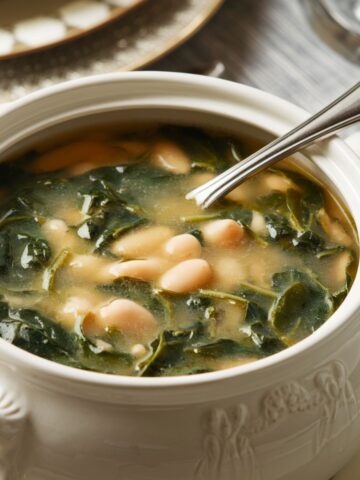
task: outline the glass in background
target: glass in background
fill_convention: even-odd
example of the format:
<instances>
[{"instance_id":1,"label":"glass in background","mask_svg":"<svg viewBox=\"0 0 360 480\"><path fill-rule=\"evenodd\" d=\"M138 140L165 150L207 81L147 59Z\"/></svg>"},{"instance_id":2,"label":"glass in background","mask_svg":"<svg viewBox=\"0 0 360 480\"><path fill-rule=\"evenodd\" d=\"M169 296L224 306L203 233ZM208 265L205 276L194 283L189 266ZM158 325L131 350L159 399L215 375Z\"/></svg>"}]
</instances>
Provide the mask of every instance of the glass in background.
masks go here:
<instances>
[{"instance_id":1,"label":"glass in background","mask_svg":"<svg viewBox=\"0 0 360 480\"><path fill-rule=\"evenodd\" d=\"M312 25L314 29L322 39L328 43L331 47L352 61L356 63L360 64L360 0L305 0L306 9Z\"/></svg>"}]
</instances>

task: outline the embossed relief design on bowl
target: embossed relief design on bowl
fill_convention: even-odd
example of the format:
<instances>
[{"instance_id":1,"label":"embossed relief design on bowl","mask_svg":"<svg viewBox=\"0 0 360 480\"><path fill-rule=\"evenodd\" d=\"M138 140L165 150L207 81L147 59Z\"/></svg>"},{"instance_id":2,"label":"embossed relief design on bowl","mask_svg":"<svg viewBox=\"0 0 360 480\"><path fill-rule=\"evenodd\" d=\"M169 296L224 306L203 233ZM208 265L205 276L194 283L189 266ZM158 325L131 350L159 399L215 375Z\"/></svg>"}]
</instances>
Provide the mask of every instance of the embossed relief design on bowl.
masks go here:
<instances>
[{"instance_id":1,"label":"embossed relief design on bowl","mask_svg":"<svg viewBox=\"0 0 360 480\"><path fill-rule=\"evenodd\" d=\"M226 409L215 408L205 416L202 454L193 477L197 480L217 480L221 478L245 478L249 480L262 480L262 467L257 456L257 449L271 448L270 445L262 445L261 438L269 431L276 428L283 422L291 422L293 416L309 411L316 414L316 419L311 426L313 442L310 454L315 457L329 442L338 438L341 434L359 414L359 404L345 366L341 361L333 361L322 367L313 374L309 385L307 379L281 384L264 395L253 414L249 405L241 403ZM302 432L298 431L297 436L301 436ZM288 442L285 437L284 446Z\"/></svg>"}]
</instances>

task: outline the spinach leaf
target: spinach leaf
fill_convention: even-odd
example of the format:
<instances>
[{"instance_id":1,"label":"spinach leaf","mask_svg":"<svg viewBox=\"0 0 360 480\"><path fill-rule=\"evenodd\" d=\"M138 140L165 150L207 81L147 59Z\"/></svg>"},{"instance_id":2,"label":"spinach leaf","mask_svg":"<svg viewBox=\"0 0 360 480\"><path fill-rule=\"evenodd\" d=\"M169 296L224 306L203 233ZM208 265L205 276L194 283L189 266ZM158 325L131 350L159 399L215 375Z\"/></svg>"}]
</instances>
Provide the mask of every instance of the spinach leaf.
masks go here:
<instances>
[{"instance_id":1,"label":"spinach leaf","mask_svg":"<svg viewBox=\"0 0 360 480\"><path fill-rule=\"evenodd\" d=\"M0 305L0 337L12 344L38 356L77 368L108 373L119 373L131 363L130 355L119 352L109 353L94 349L88 340L67 331L60 325L34 310L9 308L3 301Z\"/></svg>"},{"instance_id":2,"label":"spinach leaf","mask_svg":"<svg viewBox=\"0 0 360 480\"><path fill-rule=\"evenodd\" d=\"M44 270L43 275L43 280L42 285L43 289L49 291L54 289L55 278L58 271L64 264L67 260L70 255L70 249L63 249L57 256L49 266Z\"/></svg>"},{"instance_id":3,"label":"spinach leaf","mask_svg":"<svg viewBox=\"0 0 360 480\"><path fill-rule=\"evenodd\" d=\"M269 313L269 318L276 331L285 336L290 337L306 336L316 330L331 314L334 308L333 300L328 290L312 274L294 269L289 269L273 275L273 288L280 293Z\"/></svg>"},{"instance_id":4,"label":"spinach leaf","mask_svg":"<svg viewBox=\"0 0 360 480\"><path fill-rule=\"evenodd\" d=\"M25 222L36 222L36 218L34 215L22 213L14 209L10 209L4 213L0 219L0 229L4 228L5 227L14 223Z\"/></svg>"},{"instance_id":5,"label":"spinach leaf","mask_svg":"<svg viewBox=\"0 0 360 480\"><path fill-rule=\"evenodd\" d=\"M97 238L95 244L95 252L100 252L112 241L131 229L139 226L145 224L147 220L139 217L129 212L122 212L122 215L112 215L108 221L106 226Z\"/></svg>"},{"instance_id":6,"label":"spinach leaf","mask_svg":"<svg viewBox=\"0 0 360 480\"><path fill-rule=\"evenodd\" d=\"M198 294L202 297L209 298L207 299L224 300L239 303L245 307L247 306L247 300L242 297L230 293L213 290L199 289Z\"/></svg>"},{"instance_id":7,"label":"spinach leaf","mask_svg":"<svg viewBox=\"0 0 360 480\"><path fill-rule=\"evenodd\" d=\"M2 272L7 269L9 267L11 263L10 254L10 241L8 232L0 232L0 272Z\"/></svg>"},{"instance_id":8,"label":"spinach leaf","mask_svg":"<svg viewBox=\"0 0 360 480\"><path fill-rule=\"evenodd\" d=\"M290 242L291 240L296 234L295 230L291 226L289 220L285 217L275 213L269 213L264 215L265 224L269 234L269 239L273 242L280 242L283 240Z\"/></svg>"},{"instance_id":9,"label":"spinach leaf","mask_svg":"<svg viewBox=\"0 0 360 480\"><path fill-rule=\"evenodd\" d=\"M264 318L263 321L255 321L250 324L247 324L242 327L241 330L245 335L249 337L254 344L259 348L263 355L269 355L281 351L288 346L281 340L278 337L274 330L266 322Z\"/></svg>"},{"instance_id":10,"label":"spinach leaf","mask_svg":"<svg viewBox=\"0 0 360 480\"><path fill-rule=\"evenodd\" d=\"M47 264L51 256L51 251L50 247L48 243L45 239L39 238L35 238L25 234L17 234L17 240L24 244L25 241L25 246L22 252L20 260L20 264L24 269L45 267Z\"/></svg>"},{"instance_id":11,"label":"spinach leaf","mask_svg":"<svg viewBox=\"0 0 360 480\"><path fill-rule=\"evenodd\" d=\"M9 308L7 314L9 319L27 326L31 330L35 330L43 336L44 340L44 344L48 345L49 344L64 352L70 353L74 352L75 344L73 336L65 330L65 329L55 322L38 313L37 311L29 309L15 309ZM37 347L40 347L37 342Z\"/></svg>"},{"instance_id":12,"label":"spinach leaf","mask_svg":"<svg viewBox=\"0 0 360 480\"><path fill-rule=\"evenodd\" d=\"M293 189L289 189L286 193L286 203L288 210L288 214L290 222L292 226L296 231L301 232L304 230L303 219L304 221L304 215L302 199L302 195L298 191Z\"/></svg>"},{"instance_id":13,"label":"spinach leaf","mask_svg":"<svg viewBox=\"0 0 360 480\"><path fill-rule=\"evenodd\" d=\"M200 129L192 127L175 127L169 126L162 128L162 133L168 138L182 147L191 159L192 168L204 169L213 172L217 172L223 161L222 159L218 157L215 144L212 138L208 136L205 132Z\"/></svg>"},{"instance_id":14,"label":"spinach leaf","mask_svg":"<svg viewBox=\"0 0 360 480\"><path fill-rule=\"evenodd\" d=\"M189 364L196 365L198 361L202 362L205 358L224 358L236 356L244 356L259 357L263 356L262 352L251 342L237 342L231 339L224 338L216 339L209 339L206 332L206 328L199 322L192 327L178 331L169 330L162 332L152 345L152 354L146 359L138 364L137 368L139 376L158 376L165 375L170 371L176 371L184 374Z\"/></svg>"},{"instance_id":15,"label":"spinach leaf","mask_svg":"<svg viewBox=\"0 0 360 480\"><path fill-rule=\"evenodd\" d=\"M122 175L119 180L118 176L115 187L110 181L101 178L91 177L93 182L85 184L80 191L79 194L82 199L81 212L88 216L81 224L76 226L77 233L81 238L94 241L95 243L95 252L102 252L109 243L127 231L145 223L144 210L138 205L125 200L123 194L119 192L119 185L124 179Z\"/></svg>"},{"instance_id":16,"label":"spinach leaf","mask_svg":"<svg viewBox=\"0 0 360 480\"><path fill-rule=\"evenodd\" d=\"M98 211L79 225L77 228L77 233L80 238L95 241L95 252L102 252L105 247L112 241L131 229L146 223L146 219L142 218L135 214L124 208L118 208L109 213L102 210Z\"/></svg>"},{"instance_id":17,"label":"spinach leaf","mask_svg":"<svg viewBox=\"0 0 360 480\"><path fill-rule=\"evenodd\" d=\"M76 342L73 335L64 330L61 326L35 311L28 309L19 309L9 308L7 304L2 301L0 309L0 336L7 341L19 347L44 358L53 359L59 356L70 356L74 354L76 346Z\"/></svg>"},{"instance_id":18,"label":"spinach leaf","mask_svg":"<svg viewBox=\"0 0 360 480\"><path fill-rule=\"evenodd\" d=\"M297 249L307 253L311 252L317 255L321 252L325 252L325 241L318 235L311 230L307 230L299 234L292 239L292 245L297 248Z\"/></svg>"},{"instance_id":19,"label":"spinach leaf","mask_svg":"<svg viewBox=\"0 0 360 480\"><path fill-rule=\"evenodd\" d=\"M32 288L31 283L39 270L45 268L49 261L51 256L51 250L49 244L45 239L24 233L17 233L18 229L14 229L9 226L0 232L0 281L3 288L19 290L28 290ZM38 230L35 229L35 236Z\"/></svg>"},{"instance_id":20,"label":"spinach leaf","mask_svg":"<svg viewBox=\"0 0 360 480\"><path fill-rule=\"evenodd\" d=\"M334 292L332 296L334 304L334 309L337 309L345 299L349 292L353 282L353 278L347 271L346 276L346 280L343 286L335 292Z\"/></svg>"},{"instance_id":21,"label":"spinach leaf","mask_svg":"<svg viewBox=\"0 0 360 480\"><path fill-rule=\"evenodd\" d=\"M335 255L342 252L346 250L346 247L345 247L341 245L336 245L338 246L327 246L322 248L324 249L319 249L316 254L316 257L319 259L325 258L330 256Z\"/></svg>"},{"instance_id":22,"label":"spinach leaf","mask_svg":"<svg viewBox=\"0 0 360 480\"><path fill-rule=\"evenodd\" d=\"M243 226L249 228L251 223L253 214L251 210L248 210L239 206L233 207L235 208L225 210L223 213L223 218L230 218L241 224Z\"/></svg>"},{"instance_id":23,"label":"spinach leaf","mask_svg":"<svg viewBox=\"0 0 360 480\"><path fill-rule=\"evenodd\" d=\"M270 169L272 172L290 179L298 188L289 188L286 193L278 192L274 192L258 199L255 203L254 208L260 211L264 216L267 229L269 233L267 240L276 243L285 249L305 253L317 254L330 246L326 244L325 239L321 236L314 220L319 209L323 207L324 201L322 191L320 186L294 172L286 170L282 170Z\"/></svg>"},{"instance_id":24,"label":"spinach leaf","mask_svg":"<svg viewBox=\"0 0 360 480\"><path fill-rule=\"evenodd\" d=\"M201 231L201 230L194 228L188 231L189 234L194 236L200 243L202 246L204 243L203 235Z\"/></svg>"},{"instance_id":25,"label":"spinach leaf","mask_svg":"<svg viewBox=\"0 0 360 480\"><path fill-rule=\"evenodd\" d=\"M200 322L193 327L187 329L174 331L167 330L163 331L155 341L151 344L152 353L148 358L138 364L137 368L139 376L159 376L185 360L185 347L191 342L195 341L203 335L203 327Z\"/></svg>"},{"instance_id":26,"label":"spinach leaf","mask_svg":"<svg viewBox=\"0 0 360 480\"><path fill-rule=\"evenodd\" d=\"M267 319L268 314L267 313L267 309L262 308L260 305L252 301L249 301L248 304L245 319L245 323L246 325L250 325L259 321L264 323Z\"/></svg>"},{"instance_id":27,"label":"spinach leaf","mask_svg":"<svg viewBox=\"0 0 360 480\"><path fill-rule=\"evenodd\" d=\"M240 297L248 301L250 309L254 310L255 307L251 306L251 304L254 304L261 308L262 310L267 312L270 307L274 301L277 297L277 294L273 291L269 289L263 288L247 283L243 283L233 292ZM249 309L248 312L249 315Z\"/></svg>"},{"instance_id":28,"label":"spinach leaf","mask_svg":"<svg viewBox=\"0 0 360 480\"><path fill-rule=\"evenodd\" d=\"M293 213L297 212L296 216L299 223L304 229L311 229L316 211L324 207L324 198L321 186L308 178L292 170L286 169L279 170L271 167L270 171L287 178L294 182L302 191L301 195L292 193L290 193L290 197L288 197L288 205Z\"/></svg>"},{"instance_id":29,"label":"spinach leaf","mask_svg":"<svg viewBox=\"0 0 360 480\"><path fill-rule=\"evenodd\" d=\"M156 167L148 163L138 164L125 166L123 172L120 178L119 190L125 199L138 199L138 201L144 198L145 191L147 195L154 189L154 185L159 186L168 186L177 185L183 180L183 175L175 175L161 168Z\"/></svg>"},{"instance_id":30,"label":"spinach leaf","mask_svg":"<svg viewBox=\"0 0 360 480\"><path fill-rule=\"evenodd\" d=\"M322 208L324 203L324 199L323 195L322 188L319 184L311 180L307 177L293 170L287 169L277 169L272 167L268 170L277 174L287 178L293 181L304 193L304 197L307 203L310 207L314 209L318 209Z\"/></svg>"},{"instance_id":31,"label":"spinach leaf","mask_svg":"<svg viewBox=\"0 0 360 480\"><path fill-rule=\"evenodd\" d=\"M129 371L132 365L132 360L131 355L121 352L115 350L110 352L104 351L93 346L91 342L87 340L78 340L78 347L76 353L72 358L73 365L66 362L69 365L74 367L93 371L102 373L119 374Z\"/></svg>"},{"instance_id":32,"label":"spinach leaf","mask_svg":"<svg viewBox=\"0 0 360 480\"><path fill-rule=\"evenodd\" d=\"M181 216L180 218L181 222L188 224L195 223L207 222L211 220L216 219L222 218L222 212L216 212L214 213L202 214L186 216Z\"/></svg>"},{"instance_id":33,"label":"spinach leaf","mask_svg":"<svg viewBox=\"0 0 360 480\"><path fill-rule=\"evenodd\" d=\"M181 145L189 156L192 163L192 168L197 168L214 172L219 172L240 161L249 154L248 150L240 140L227 138L222 136L217 137L210 135L202 129L193 127L166 126L161 129L162 134L169 139Z\"/></svg>"}]
</instances>

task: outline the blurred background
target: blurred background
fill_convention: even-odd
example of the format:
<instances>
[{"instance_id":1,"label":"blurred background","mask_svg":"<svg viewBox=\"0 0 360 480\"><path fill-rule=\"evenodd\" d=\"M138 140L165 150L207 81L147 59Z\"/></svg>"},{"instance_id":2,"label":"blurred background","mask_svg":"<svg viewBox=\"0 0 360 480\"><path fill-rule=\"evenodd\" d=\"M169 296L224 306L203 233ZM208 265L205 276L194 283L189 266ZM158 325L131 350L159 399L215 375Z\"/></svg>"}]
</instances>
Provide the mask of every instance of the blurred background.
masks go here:
<instances>
[{"instance_id":1,"label":"blurred background","mask_svg":"<svg viewBox=\"0 0 360 480\"><path fill-rule=\"evenodd\" d=\"M61 81L99 73L139 69L149 69L188 72L217 76L255 86L292 101L313 112L360 79L360 0L76 0L30 0L1 0L0 8L0 102L7 102L32 91Z\"/></svg>"}]
</instances>

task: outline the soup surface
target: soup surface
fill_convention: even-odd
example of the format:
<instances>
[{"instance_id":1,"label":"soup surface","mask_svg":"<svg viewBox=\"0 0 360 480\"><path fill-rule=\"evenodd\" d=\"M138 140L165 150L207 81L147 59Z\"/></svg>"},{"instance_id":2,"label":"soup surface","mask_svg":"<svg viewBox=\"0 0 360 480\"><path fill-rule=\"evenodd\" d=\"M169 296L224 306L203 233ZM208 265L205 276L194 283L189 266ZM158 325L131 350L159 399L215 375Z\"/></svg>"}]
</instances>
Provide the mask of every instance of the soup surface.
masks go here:
<instances>
[{"instance_id":1,"label":"soup surface","mask_svg":"<svg viewBox=\"0 0 360 480\"><path fill-rule=\"evenodd\" d=\"M309 335L327 320L348 293L355 271L357 246L351 225L338 202L320 185L303 174L285 167L268 170L237 188L211 209L204 211L184 198L187 192L236 162L256 148L253 143L189 128L162 126L126 133L114 130L80 133L73 139L32 151L16 161L0 165L1 198L0 213L0 282L1 304L0 337L36 355L74 367L108 373L142 376L162 376L203 373L253 361L280 351Z\"/></svg>"}]
</instances>

